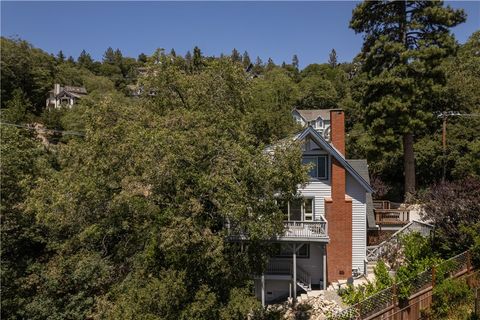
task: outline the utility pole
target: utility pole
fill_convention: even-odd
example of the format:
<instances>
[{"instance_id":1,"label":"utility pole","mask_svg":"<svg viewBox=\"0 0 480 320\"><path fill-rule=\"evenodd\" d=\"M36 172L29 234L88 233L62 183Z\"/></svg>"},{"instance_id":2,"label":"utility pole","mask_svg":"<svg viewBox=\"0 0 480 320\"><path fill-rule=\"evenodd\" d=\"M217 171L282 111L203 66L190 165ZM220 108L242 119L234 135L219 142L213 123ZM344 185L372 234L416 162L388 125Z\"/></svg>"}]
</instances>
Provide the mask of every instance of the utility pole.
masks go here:
<instances>
[{"instance_id":1,"label":"utility pole","mask_svg":"<svg viewBox=\"0 0 480 320\"><path fill-rule=\"evenodd\" d=\"M446 176L446 169L447 161L446 157L447 143L447 118L452 116L471 117L476 117L480 116L480 114L461 114L460 112L450 111L445 111L440 113L439 113L437 117L441 117L443 119L442 130L442 139L443 155L443 159L442 182L445 182Z\"/></svg>"}]
</instances>

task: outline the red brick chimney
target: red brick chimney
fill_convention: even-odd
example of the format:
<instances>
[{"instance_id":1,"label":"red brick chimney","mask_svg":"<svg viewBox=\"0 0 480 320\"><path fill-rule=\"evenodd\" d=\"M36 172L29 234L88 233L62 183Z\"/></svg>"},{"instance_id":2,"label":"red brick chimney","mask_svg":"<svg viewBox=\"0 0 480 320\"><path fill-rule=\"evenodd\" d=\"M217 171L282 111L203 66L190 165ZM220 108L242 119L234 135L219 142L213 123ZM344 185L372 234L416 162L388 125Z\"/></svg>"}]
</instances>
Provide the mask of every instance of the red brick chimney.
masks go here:
<instances>
[{"instance_id":1,"label":"red brick chimney","mask_svg":"<svg viewBox=\"0 0 480 320\"><path fill-rule=\"evenodd\" d=\"M346 195L346 172L344 167L337 160L332 157L331 172L331 199L325 199L325 210L328 227L330 242L327 246L327 281L330 283L340 279L346 279L352 275L352 199ZM345 155L345 137L344 114L343 110L330 110L331 142L336 149L343 155Z\"/></svg>"},{"instance_id":2,"label":"red brick chimney","mask_svg":"<svg viewBox=\"0 0 480 320\"><path fill-rule=\"evenodd\" d=\"M331 142L336 149L343 155L345 156L345 127L344 122L345 124L344 114L343 110L339 109L330 110L330 115L331 137Z\"/></svg>"}]
</instances>

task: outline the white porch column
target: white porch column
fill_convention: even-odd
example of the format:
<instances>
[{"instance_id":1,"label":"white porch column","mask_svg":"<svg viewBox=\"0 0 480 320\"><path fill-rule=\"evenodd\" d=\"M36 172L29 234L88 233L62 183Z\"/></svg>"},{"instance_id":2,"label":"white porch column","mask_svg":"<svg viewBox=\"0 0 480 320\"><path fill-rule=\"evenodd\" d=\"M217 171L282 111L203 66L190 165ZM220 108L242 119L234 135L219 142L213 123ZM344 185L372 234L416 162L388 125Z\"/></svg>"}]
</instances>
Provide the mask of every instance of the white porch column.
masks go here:
<instances>
[{"instance_id":1,"label":"white porch column","mask_svg":"<svg viewBox=\"0 0 480 320\"><path fill-rule=\"evenodd\" d=\"M261 295L262 307L265 307L265 276L262 272L261 281Z\"/></svg>"},{"instance_id":2,"label":"white porch column","mask_svg":"<svg viewBox=\"0 0 480 320\"><path fill-rule=\"evenodd\" d=\"M323 290L326 290L327 288L327 272L326 267L327 269L327 262L326 264L327 259L326 250L326 245L323 245Z\"/></svg>"},{"instance_id":3,"label":"white porch column","mask_svg":"<svg viewBox=\"0 0 480 320\"><path fill-rule=\"evenodd\" d=\"M297 297L297 286L296 279L297 281L296 259L296 245L294 242L293 247L293 285L292 283L293 291L293 300L296 301Z\"/></svg>"}]
</instances>

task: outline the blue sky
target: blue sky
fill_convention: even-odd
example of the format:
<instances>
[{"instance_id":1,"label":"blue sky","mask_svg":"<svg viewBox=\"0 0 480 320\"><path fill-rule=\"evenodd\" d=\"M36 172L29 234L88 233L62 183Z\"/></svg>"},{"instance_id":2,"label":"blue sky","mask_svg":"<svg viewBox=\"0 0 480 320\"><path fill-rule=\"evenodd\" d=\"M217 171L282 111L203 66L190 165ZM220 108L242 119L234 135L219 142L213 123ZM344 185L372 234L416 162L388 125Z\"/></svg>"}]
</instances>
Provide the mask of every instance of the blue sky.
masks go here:
<instances>
[{"instance_id":1,"label":"blue sky","mask_svg":"<svg viewBox=\"0 0 480 320\"><path fill-rule=\"evenodd\" d=\"M271 56L276 63L290 62L293 54L297 54L302 67L309 64L326 62L331 49L335 47L340 61L350 61L361 49L362 37L347 27L356 2L187 2L9 2L1 1L1 35L19 37L50 53L61 51L76 58L84 48L96 59L101 59L103 53L107 47L120 48L125 56L137 57L139 53L152 54L156 48L174 49L182 54L196 45L207 55L218 55L231 52L234 47L241 52L247 50L253 60L258 55L265 61ZM467 22L453 29L458 40L462 43L475 31L480 29L480 2L450 1L446 4L463 9L469 14Z\"/></svg>"}]
</instances>

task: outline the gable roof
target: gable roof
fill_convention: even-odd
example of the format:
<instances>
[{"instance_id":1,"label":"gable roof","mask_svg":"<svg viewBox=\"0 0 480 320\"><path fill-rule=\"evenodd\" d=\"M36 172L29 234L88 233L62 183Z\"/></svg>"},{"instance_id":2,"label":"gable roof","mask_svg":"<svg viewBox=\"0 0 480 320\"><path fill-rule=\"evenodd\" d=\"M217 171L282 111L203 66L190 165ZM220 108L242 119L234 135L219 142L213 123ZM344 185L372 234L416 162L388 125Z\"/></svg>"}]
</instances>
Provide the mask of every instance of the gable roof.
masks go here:
<instances>
[{"instance_id":1,"label":"gable roof","mask_svg":"<svg viewBox=\"0 0 480 320\"><path fill-rule=\"evenodd\" d=\"M306 122L313 121L317 120L320 116L323 120L330 120L330 109L295 109L292 111L296 111Z\"/></svg>"},{"instance_id":2,"label":"gable roof","mask_svg":"<svg viewBox=\"0 0 480 320\"><path fill-rule=\"evenodd\" d=\"M356 171L352 166L338 150L332 145L326 141L320 133L311 127L307 127L294 138L294 140L301 140L305 139L309 135L314 139L316 143L320 146L338 161L359 183L368 193L372 193L374 191L370 185L359 172Z\"/></svg>"},{"instance_id":3,"label":"gable roof","mask_svg":"<svg viewBox=\"0 0 480 320\"><path fill-rule=\"evenodd\" d=\"M82 87L70 86L64 86L63 90L71 93L82 94L87 94L87 92L86 88Z\"/></svg>"},{"instance_id":4,"label":"gable roof","mask_svg":"<svg viewBox=\"0 0 480 320\"><path fill-rule=\"evenodd\" d=\"M368 168L368 164L366 159L348 159L347 162L363 177L366 182L370 183ZM372 194L367 192L366 197L367 220L367 225L369 229L377 229L374 215L373 204Z\"/></svg>"}]
</instances>

